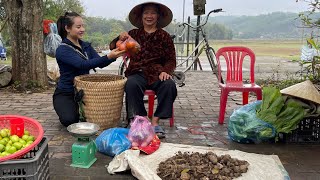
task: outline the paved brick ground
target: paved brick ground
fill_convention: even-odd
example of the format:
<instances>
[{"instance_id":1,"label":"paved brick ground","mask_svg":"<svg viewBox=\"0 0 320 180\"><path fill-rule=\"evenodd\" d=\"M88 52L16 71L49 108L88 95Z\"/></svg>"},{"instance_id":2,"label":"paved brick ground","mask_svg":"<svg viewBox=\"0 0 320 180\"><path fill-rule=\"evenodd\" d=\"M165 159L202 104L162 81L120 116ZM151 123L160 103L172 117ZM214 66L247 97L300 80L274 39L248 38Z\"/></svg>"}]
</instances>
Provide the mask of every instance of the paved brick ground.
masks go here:
<instances>
[{"instance_id":1,"label":"paved brick ground","mask_svg":"<svg viewBox=\"0 0 320 180\"><path fill-rule=\"evenodd\" d=\"M178 98L174 104L175 116L175 127L169 128L169 122L164 120L161 122L167 133L167 138L162 141L167 142L206 146L213 146L231 149L236 149L248 152L267 154L274 154L278 155L292 179L308 179L313 180L320 179L320 158L319 154L320 146L316 145L302 145L270 144L248 145L234 143L228 139L227 134L226 125L218 125L217 120L219 109L219 91L216 79L211 72L190 72L186 78L186 86L178 88ZM45 130L45 134L50 140L49 144L50 162L50 171L51 179L81 179L134 179L129 172L110 176L106 171L105 165L112 159L97 152L97 161L90 169L82 169L70 167L71 161L71 146L75 140L59 122L58 118L53 109L52 102L52 96L53 90L49 90L43 93L24 94L8 92L0 89L0 114L17 114L30 117L36 119L41 123ZM234 93L229 96L226 119L234 109L238 108L241 101L240 93ZM198 135L187 130L191 127L197 131L205 132L205 135ZM124 120L124 110L121 119Z\"/></svg>"}]
</instances>

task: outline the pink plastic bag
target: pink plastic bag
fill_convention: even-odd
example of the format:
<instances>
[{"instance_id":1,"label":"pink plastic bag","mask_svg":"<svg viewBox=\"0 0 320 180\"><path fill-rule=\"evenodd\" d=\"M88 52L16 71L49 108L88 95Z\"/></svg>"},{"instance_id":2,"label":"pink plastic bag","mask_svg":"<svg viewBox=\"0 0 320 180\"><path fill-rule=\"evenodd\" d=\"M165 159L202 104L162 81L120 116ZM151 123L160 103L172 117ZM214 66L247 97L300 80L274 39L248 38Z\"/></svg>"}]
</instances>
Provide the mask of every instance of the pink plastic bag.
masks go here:
<instances>
[{"instance_id":1,"label":"pink plastic bag","mask_svg":"<svg viewBox=\"0 0 320 180\"><path fill-rule=\"evenodd\" d=\"M144 117L140 116L135 116L134 120L132 121L130 129L128 134L128 138L130 141L132 145L132 147L145 147L151 142L155 135L154 129L149 121L149 120Z\"/></svg>"}]
</instances>

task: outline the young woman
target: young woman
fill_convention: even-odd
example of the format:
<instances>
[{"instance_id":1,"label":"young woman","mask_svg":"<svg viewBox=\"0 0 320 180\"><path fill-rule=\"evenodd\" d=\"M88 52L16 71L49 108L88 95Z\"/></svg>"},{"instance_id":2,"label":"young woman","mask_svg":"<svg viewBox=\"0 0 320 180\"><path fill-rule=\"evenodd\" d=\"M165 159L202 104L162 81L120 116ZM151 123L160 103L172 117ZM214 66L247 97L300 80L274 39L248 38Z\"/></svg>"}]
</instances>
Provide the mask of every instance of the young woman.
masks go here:
<instances>
[{"instance_id":1,"label":"young woman","mask_svg":"<svg viewBox=\"0 0 320 180\"><path fill-rule=\"evenodd\" d=\"M164 30L162 28L168 25L172 19L172 12L168 7L162 4L154 2L147 2L136 6L129 12L129 19L132 25L138 28L131 30L127 33L122 33L119 38L124 39L130 36L138 42L141 47L141 51L135 55L130 57L130 63L125 73L128 79L125 87L126 97L126 104L127 116L130 120L134 115L147 116L146 110L144 106L143 98L145 89L150 89L155 91L158 99L158 105L151 122L159 138L165 137L165 133L163 129L159 124L159 119L170 118L172 115L172 106L177 94L176 86L172 78L172 74L176 67L176 56L173 42L169 34ZM115 40L111 43L111 47L114 47Z\"/></svg>"},{"instance_id":2,"label":"young woman","mask_svg":"<svg viewBox=\"0 0 320 180\"><path fill-rule=\"evenodd\" d=\"M62 125L67 126L71 124L79 122L79 108L77 102L75 101L74 82L75 76L86 74L89 74L89 70L98 67L102 68L107 66L111 63L115 61L117 57L123 55L124 51L120 51L117 49L112 50L107 56L100 57L93 48L90 43L82 41L85 31L83 19L80 15L74 12L67 12L64 16L60 16L57 22L58 32L62 39L61 45L56 49L56 58L60 71L60 78L53 96L53 104L56 112Z\"/></svg>"}]
</instances>

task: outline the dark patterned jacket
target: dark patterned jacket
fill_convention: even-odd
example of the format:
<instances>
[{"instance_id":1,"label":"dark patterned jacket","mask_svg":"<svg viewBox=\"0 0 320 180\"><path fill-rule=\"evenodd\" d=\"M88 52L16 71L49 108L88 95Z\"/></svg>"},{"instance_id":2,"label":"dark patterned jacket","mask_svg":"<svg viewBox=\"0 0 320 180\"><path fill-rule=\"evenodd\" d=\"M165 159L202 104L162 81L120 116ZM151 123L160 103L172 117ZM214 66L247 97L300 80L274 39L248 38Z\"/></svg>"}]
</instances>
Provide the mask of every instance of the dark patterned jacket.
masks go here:
<instances>
[{"instance_id":1,"label":"dark patterned jacket","mask_svg":"<svg viewBox=\"0 0 320 180\"><path fill-rule=\"evenodd\" d=\"M139 43L141 47L141 51L135 55L130 57L130 61L129 66L125 73L127 77L137 72L142 71L147 79L149 85L159 80L159 76L161 72L165 72L169 74L172 74L176 67L176 55L174 45L169 33L168 33L162 29L159 29L152 33L148 33L142 28L138 29L134 29L128 32L129 35Z\"/></svg>"}]
</instances>

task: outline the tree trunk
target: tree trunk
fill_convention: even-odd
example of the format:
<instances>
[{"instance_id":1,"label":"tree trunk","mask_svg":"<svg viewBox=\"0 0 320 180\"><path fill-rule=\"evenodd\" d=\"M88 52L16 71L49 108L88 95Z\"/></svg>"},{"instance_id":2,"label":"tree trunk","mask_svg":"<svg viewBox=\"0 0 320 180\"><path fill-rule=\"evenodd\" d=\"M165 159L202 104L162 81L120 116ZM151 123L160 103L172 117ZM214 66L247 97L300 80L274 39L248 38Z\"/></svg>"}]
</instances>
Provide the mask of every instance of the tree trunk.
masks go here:
<instances>
[{"instance_id":1,"label":"tree trunk","mask_svg":"<svg viewBox=\"0 0 320 180\"><path fill-rule=\"evenodd\" d=\"M43 47L43 34L42 30L43 10L43 0L6 0L3 1L6 12L9 19L9 26L11 34L12 67L13 79L16 83L21 84L23 89L28 89L38 85L44 87L48 85L47 76L47 63L43 56L44 52Z\"/></svg>"}]
</instances>

